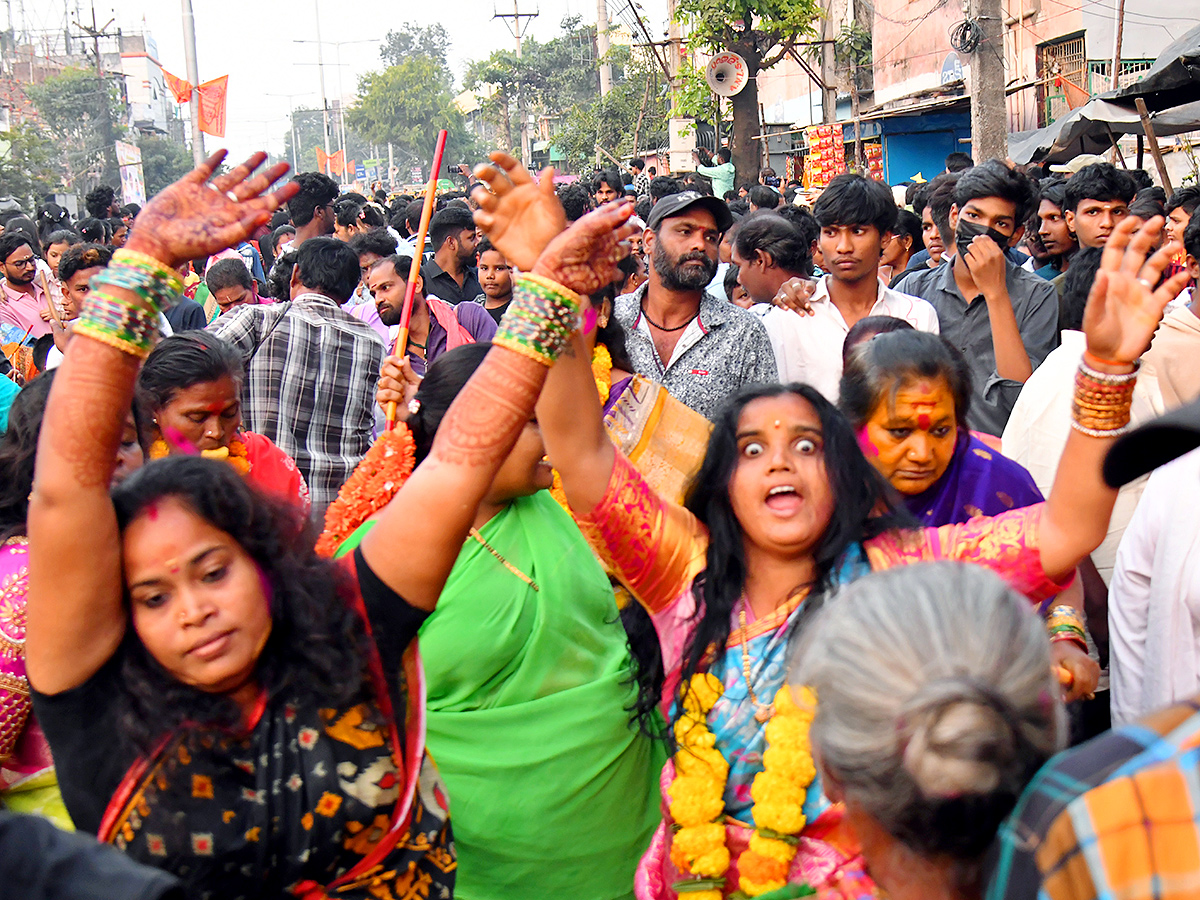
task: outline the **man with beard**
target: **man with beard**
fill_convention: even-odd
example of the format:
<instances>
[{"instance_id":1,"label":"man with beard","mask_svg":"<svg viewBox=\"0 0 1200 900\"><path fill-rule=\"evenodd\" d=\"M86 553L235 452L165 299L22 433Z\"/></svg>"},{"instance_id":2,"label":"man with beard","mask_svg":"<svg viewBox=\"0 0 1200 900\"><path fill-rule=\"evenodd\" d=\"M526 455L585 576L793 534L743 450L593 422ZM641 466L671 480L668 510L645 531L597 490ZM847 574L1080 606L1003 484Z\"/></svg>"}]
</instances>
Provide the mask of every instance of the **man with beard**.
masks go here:
<instances>
[{"instance_id":1,"label":"man with beard","mask_svg":"<svg viewBox=\"0 0 1200 900\"><path fill-rule=\"evenodd\" d=\"M13 231L0 236L0 269L5 279L0 288L0 323L13 324L36 339L50 332L49 322L42 317L41 311L47 309L47 297L37 279L37 257L26 235L18 231Z\"/></svg>"},{"instance_id":2,"label":"man with beard","mask_svg":"<svg viewBox=\"0 0 1200 900\"><path fill-rule=\"evenodd\" d=\"M937 311L941 334L963 354L971 367L973 389L968 418L971 429L1000 436L1024 383L1058 343L1059 306L1054 286L1006 258L1005 249L1019 241L1038 198L1037 184L995 158L964 172L956 183L949 217L948 250L953 247L953 262L928 271L911 273L897 284L896 290L927 300Z\"/></svg>"},{"instance_id":3,"label":"man with beard","mask_svg":"<svg viewBox=\"0 0 1200 900\"><path fill-rule=\"evenodd\" d=\"M418 377L423 377L428 365L444 352L466 343L491 341L496 332L496 323L483 306L470 302L453 306L438 297L424 294L424 278L418 275L409 327L409 335L406 353L412 370ZM411 257L396 255L377 260L367 274L367 285L374 299L380 320L390 329L388 347L393 347L403 307L408 275L412 262ZM388 357L384 366L384 374L401 363L397 357ZM398 370L389 372L398 377Z\"/></svg>"},{"instance_id":4,"label":"man with beard","mask_svg":"<svg viewBox=\"0 0 1200 900\"><path fill-rule=\"evenodd\" d=\"M776 382L777 369L769 338L758 317L704 291L716 272L720 237L733 221L724 201L692 191L665 196L652 209L643 238L644 249L651 262L648 282L634 292L617 298L613 315L626 331L628 355L636 372L663 385L674 397L711 420L727 398L747 384Z\"/></svg>"},{"instance_id":5,"label":"man with beard","mask_svg":"<svg viewBox=\"0 0 1200 900\"><path fill-rule=\"evenodd\" d=\"M449 205L432 217L429 227L430 244L434 250L433 256L422 265L421 274L431 290L444 300L454 305L472 300L482 292L474 266L478 237L472 213L466 205Z\"/></svg>"}]
</instances>

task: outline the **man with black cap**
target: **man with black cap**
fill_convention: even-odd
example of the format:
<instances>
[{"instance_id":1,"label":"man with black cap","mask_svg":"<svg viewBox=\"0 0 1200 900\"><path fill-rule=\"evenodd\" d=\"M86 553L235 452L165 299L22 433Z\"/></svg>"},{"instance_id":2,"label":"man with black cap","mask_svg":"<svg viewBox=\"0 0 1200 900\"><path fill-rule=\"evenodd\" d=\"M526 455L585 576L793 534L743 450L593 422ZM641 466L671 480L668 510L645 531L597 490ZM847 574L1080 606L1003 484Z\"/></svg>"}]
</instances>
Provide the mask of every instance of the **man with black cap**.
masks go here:
<instances>
[{"instance_id":1,"label":"man with black cap","mask_svg":"<svg viewBox=\"0 0 1200 900\"><path fill-rule=\"evenodd\" d=\"M626 331L628 354L636 372L662 384L677 399L708 418L713 418L726 398L746 384L777 382L777 369L770 341L758 317L704 291L718 266L718 244L733 219L724 201L692 191L666 196L653 207L643 238L644 251L650 260L649 281L638 290L617 298L613 314Z\"/></svg>"}]
</instances>

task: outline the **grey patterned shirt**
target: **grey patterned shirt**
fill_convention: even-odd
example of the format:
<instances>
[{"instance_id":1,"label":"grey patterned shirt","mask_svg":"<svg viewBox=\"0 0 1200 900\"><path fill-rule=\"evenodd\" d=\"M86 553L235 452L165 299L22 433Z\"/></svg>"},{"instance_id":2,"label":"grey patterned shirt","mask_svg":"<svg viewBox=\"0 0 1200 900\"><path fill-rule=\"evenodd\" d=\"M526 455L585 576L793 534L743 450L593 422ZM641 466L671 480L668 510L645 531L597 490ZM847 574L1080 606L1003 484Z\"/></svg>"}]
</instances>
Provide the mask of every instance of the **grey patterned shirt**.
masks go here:
<instances>
[{"instance_id":1,"label":"grey patterned shirt","mask_svg":"<svg viewBox=\"0 0 1200 900\"><path fill-rule=\"evenodd\" d=\"M384 355L383 342L371 326L343 311L334 300L321 294L304 293L288 303L265 305L243 305L220 317L207 329L235 345L247 369L241 392L243 422L248 429L267 436L294 459L310 488L314 515L320 519L346 479L371 446L375 384Z\"/></svg>"},{"instance_id":2,"label":"grey patterned shirt","mask_svg":"<svg viewBox=\"0 0 1200 900\"><path fill-rule=\"evenodd\" d=\"M679 338L671 360L661 361L640 308L649 284L644 284L634 292L618 297L614 305L614 316L625 330L628 354L636 372L663 385L675 398L711 420L729 397L745 385L771 383L778 381L776 361L766 330L757 316L706 292L701 301L699 313Z\"/></svg>"}]
</instances>

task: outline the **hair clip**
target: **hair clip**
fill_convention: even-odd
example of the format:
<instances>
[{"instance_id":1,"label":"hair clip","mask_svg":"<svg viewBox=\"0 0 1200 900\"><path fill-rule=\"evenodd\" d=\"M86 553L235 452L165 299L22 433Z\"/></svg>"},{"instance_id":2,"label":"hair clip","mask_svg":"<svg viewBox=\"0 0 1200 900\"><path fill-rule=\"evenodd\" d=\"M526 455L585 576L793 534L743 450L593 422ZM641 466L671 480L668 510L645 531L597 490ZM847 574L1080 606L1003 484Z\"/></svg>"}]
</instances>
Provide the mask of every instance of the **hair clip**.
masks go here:
<instances>
[{"instance_id":1,"label":"hair clip","mask_svg":"<svg viewBox=\"0 0 1200 900\"><path fill-rule=\"evenodd\" d=\"M421 403L418 399L414 398L408 402L407 407L410 414L415 415L419 413L421 407Z\"/></svg>"}]
</instances>

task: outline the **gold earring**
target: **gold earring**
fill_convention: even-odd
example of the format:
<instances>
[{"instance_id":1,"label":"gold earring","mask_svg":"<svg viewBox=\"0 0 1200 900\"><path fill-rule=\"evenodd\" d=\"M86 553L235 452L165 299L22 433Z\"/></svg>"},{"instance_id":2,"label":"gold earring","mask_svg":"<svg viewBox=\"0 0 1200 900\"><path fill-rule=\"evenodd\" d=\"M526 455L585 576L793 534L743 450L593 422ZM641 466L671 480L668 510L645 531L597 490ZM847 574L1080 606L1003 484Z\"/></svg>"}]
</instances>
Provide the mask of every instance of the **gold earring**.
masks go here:
<instances>
[{"instance_id":1,"label":"gold earring","mask_svg":"<svg viewBox=\"0 0 1200 900\"><path fill-rule=\"evenodd\" d=\"M608 321L608 316L606 315L598 318L597 323L598 327L602 329L607 327Z\"/></svg>"}]
</instances>

